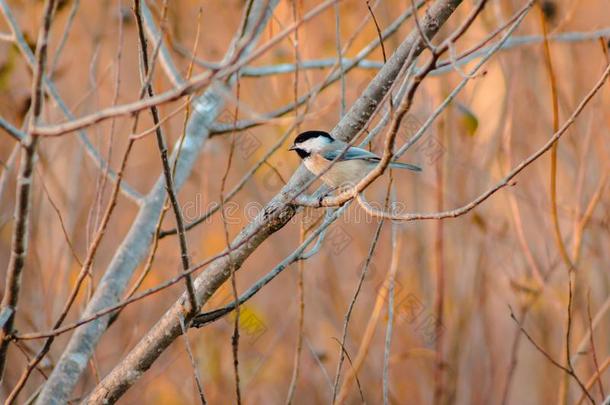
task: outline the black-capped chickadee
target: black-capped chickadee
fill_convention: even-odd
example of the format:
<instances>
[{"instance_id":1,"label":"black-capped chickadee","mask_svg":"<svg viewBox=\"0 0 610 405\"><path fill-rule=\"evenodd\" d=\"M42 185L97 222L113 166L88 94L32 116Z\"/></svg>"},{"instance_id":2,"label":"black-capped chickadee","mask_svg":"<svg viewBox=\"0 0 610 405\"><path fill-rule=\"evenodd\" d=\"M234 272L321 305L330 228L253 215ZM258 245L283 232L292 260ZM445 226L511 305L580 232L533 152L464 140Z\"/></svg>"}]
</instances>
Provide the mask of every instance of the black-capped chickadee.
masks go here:
<instances>
[{"instance_id":1,"label":"black-capped chickadee","mask_svg":"<svg viewBox=\"0 0 610 405\"><path fill-rule=\"evenodd\" d=\"M322 181L333 188L353 187L373 169L380 162L380 157L369 151L351 146L341 140L335 139L327 132L314 130L301 133L295 138L293 146L289 150L295 151L302 160L308 170L315 175L322 173L321 177ZM419 167L407 163L391 162L388 167L416 171L422 171ZM337 156L341 156L326 172L325 171Z\"/></svg>"}]
</instances>

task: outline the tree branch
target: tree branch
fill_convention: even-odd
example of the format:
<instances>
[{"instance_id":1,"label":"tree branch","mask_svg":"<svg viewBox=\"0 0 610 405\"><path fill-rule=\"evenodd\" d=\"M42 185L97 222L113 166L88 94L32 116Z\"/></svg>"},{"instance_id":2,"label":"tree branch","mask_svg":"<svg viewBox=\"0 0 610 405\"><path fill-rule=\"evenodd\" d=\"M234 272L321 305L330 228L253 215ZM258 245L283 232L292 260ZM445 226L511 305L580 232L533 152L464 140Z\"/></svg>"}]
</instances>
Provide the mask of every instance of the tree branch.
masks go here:
<instances>
[{"instance_id":1,"label":"tree branch","mask_svg":"<svg viewBox=\"0 0 610 405\"><path fill-rule=\"evenodd\" d=\"M211 263L205 271L195 281L196 294L201 303L205 303L230 275L230 266L235 265L238 269L252 252L271 235L283 227L295 213L294 207L289 204L292 194L312 177L302 166L283 189L266 205L261 214L242 230L232 243L231 260L224 256ZM159 356L181 333L179 318L183 300L187 297L183 295L166 313L126 357L126 358L113 369L92 392L88 399L89 403L100 403L117 400L126 390L134 384ZM421 53L423 47L418 31L412 31L345 116L332 131L335 137L348 141L355 137L368 121L377 108L380 102L385 96L411 54L415 55ZM422 27L428 37L433 37L461 2L461 0L437 0L430 7L426 16L422 22ZM187 316L186 321L191 321Z\"/></svg>"},{"instance_id":2,"label":"tree branch","mask_svg":"<svg viewBox=\"0 0 610 405\"><path fill-rule=\"evenodd\" d=\"M144 199L137 215L127 235L117 250L82 316L86 317L115 304L123 294L128 282L136 268L145 255L152 239L165 197L165 180L161 173L152 189ZM37 404L64 403L68 398L79 377L86 367L87 361L105 330L110 316L106 315L78 329L74 334L39 396ZM189 120L184 141L180 151L180 158L177 163L174 179L174 185L177 191L183 185L197 159L198 154L209 135L208 127L222 108L222 99L215 85L206 90L203 95L193 100L192 105L194 113ZM257 2L257 11L249 22L247 28L251 33L262 14L265 22L278 1L272 0L267 8L264 1ZM225 59L232 60L238 44L235 40ZM243 51L245 57L252 51L255 41L251 41ZM254 40L258 37L263 28L257 25ZM175 160L177 147L175 147L171 160Z\"/></svg>"},{"instance_id":3,"label":"tree branch","mask_svg":"<svg viewBox=\"0 0 610 405\"><path fill-rule=\"evenodd\" d=\"M511 172L494 186L469 203L457 209L442 212L430 213L394 213L382 211L368 205L360 193L356 197L361 207L366 210L369 214L380 217L393 220L408 221L428 219L433 219L454 218L466 214L484 201L497 191L511 184L511 180L518 174L550 149L555 142L567 131L589 102L597 93L606 81L610 75L610 65L608 65L597 82L587 95L583 98L571 115L560 128L544 145L514 168Z\"/></svg>"},{"instance_id":4,"label":"tree branch","mask_svg":"<svg viewBox=\"0 0 610 405\"><path fill-rule=\"evenodd\" d=\"M183 270L188 271L190 263L183 219L173 182L172 170L168 158L167 144L161 128L158 124L160 120L159 115L158 108L154 105L149 108L156 128L155 132L162 163L165 185L172 207L177 225ZM138 36L140 44L140 53L144 75L152 74L149 64L147 46L142 19L140 5L145 2L138 0L134 0L134 10L138 31ZM194 292L191 275L186 275L185 280L187 291L189 296L190 310L195 311L197 304ZM149 97L155 96L151 82L146 84L146 91ZM161 41L161 35L158 40Z\"/></svg>"},{"instance_id":5,"label":"tree branch","mask_svg":"<svg viewBox=\"0 0 610 405\"><path fill-rule=\"evenodd\" d=\"M55 0L46 0L42 21L42 28L39 33L36 50L36 59L31 95L32 115L27 134L22 143L22 154L16 192L17 197L14 216L15 220L12 237L10 256L6 275L5 292L2 302L1 312L8 315L2 326L0 337L0 382L4 375L8 346L10 342L6 337L12 333L21 285L21 280L27 254L29 235L29 222L31 214L31 203L32 187L37 145L39 138L33 134L33 130L38 124L42 112L43 100L42 80L47 60L48 37L55 6Z\"/></svg>"},{"instance_id":6,"label":"tree branch","mask_svg":"<svg viewBox=\"0 0 610 405\"><path fill-rule=\"evenodd\" d=\"M15 37L15 44L23 56L27 64L32 68L35 63L35 58L10 8L5 0L0 0L0 8ZM98 167L102 171L113 181L117 182L117 174L109 167L109 163L103 158L99 152L91 142L86 132L82 130L78 132L79 139L83 145L88 155ZM60 96L58 91L53 82L47 74L43 78L45 90L55 101L65 117L69 120L76 119L70 111L66 104ZM121 182L121 190L125 196L138 203L142 196L138 192L125 182ZM8 132L12 129L9 123L5 128L4 123L0 118L0 126ZM15 132L14 135L20 135Z\"/></svg>"},{"instance_id":7,"label":"tree branch","mask_svg":"<svg viewBox=\"0 0 610 405\"><path fill-rule=\"evenodd\" d=\"M237 48L233 58L224 60L220 67L210 72L204 72L195 76L190 80L177 87L159 94L153 97L103 109L76 119L61 123L52 125L38 127L33 131L36 135L52 137L61 136L93 125L115 117L129 115L149 108L153 105L163 105L199 91L209 88L216 80L226 80L234 76L240 68L260 57L305 22L312 19L339 0L327 0L310 10L298 23L287 27L262 46L243 55L241 49ZM248 38L243 38L247 42Z\"/></svg>"}]
</instances>

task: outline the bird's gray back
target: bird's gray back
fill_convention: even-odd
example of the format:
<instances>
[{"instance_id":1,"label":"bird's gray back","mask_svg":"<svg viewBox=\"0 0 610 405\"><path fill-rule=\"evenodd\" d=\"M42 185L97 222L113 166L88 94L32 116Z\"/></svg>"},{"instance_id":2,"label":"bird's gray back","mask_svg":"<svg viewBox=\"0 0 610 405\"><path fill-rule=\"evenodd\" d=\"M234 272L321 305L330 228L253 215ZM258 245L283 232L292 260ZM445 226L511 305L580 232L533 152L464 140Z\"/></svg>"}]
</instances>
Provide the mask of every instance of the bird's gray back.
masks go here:
<instances>
[{"instance_id":1,"label":"bird's gray back","mask_svg":"<svg viewBox=\"0 0 610 405\"><path fill-rule=\"evenodd\" d=\"M340 156L340 161L351 160L357 160L378 161L381 159L376 154L361 148L350 146L343 141L335 140L333 143L323 148L320 153L326 160L333 160ZM347 146L347 151L344 150Z\"/></svg>"}]
</instances>

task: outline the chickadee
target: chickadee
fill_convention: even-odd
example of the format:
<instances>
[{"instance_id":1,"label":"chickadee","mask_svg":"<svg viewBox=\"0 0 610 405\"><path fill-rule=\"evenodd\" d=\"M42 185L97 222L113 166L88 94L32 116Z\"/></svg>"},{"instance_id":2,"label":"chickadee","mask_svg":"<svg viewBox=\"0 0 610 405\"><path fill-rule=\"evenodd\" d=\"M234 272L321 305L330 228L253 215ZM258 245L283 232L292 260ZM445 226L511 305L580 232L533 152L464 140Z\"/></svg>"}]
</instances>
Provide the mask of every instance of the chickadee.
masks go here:
<instances>
[{"instance_id":1,"label":"chickadee","mask_svg":"<svg viewBox=\"0 0 610 405\"><path fill-rule=\"evenodd\" d=\"M323 182L335 189L347 186L353 187L372 170L379 162L381 158L375 154L363 149L350 146L345 142L333 138L329 133L322 131L307 131L300 134L295 138L293 146L288 149L296 152L302 160L308 170L317 176L328 168L333 160L341 156L326 172L321 175ZM418 171L422 170L418 167L407 163L391 162L388 167Z\"/></svg>"}]
</instances>

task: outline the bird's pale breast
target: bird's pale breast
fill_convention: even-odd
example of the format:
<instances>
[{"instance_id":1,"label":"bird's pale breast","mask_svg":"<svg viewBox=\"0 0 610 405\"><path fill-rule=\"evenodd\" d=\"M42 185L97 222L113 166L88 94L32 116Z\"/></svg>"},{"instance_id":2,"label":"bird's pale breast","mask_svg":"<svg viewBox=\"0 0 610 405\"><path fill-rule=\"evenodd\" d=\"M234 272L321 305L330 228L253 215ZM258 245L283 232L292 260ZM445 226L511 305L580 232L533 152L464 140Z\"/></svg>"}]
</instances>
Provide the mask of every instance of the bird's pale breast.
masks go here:
<instances>
[{"instance_id":1,"label":"bird's pale breast","mask_svg":"<svg viewBox=\"0 0 610 405\"><path fill-rule=\"evenodd\" d=\"M376 165L359 160L346 160L335 162L330 169L321 176L322 180L327 184L333 187L340 187L346 185L355 185ZM304 163L308 170L317 175L324 171L329 165L331 161L325 159L321 156L317 154L313 154L306 159Z\"/></svg>"}]
</instances>

